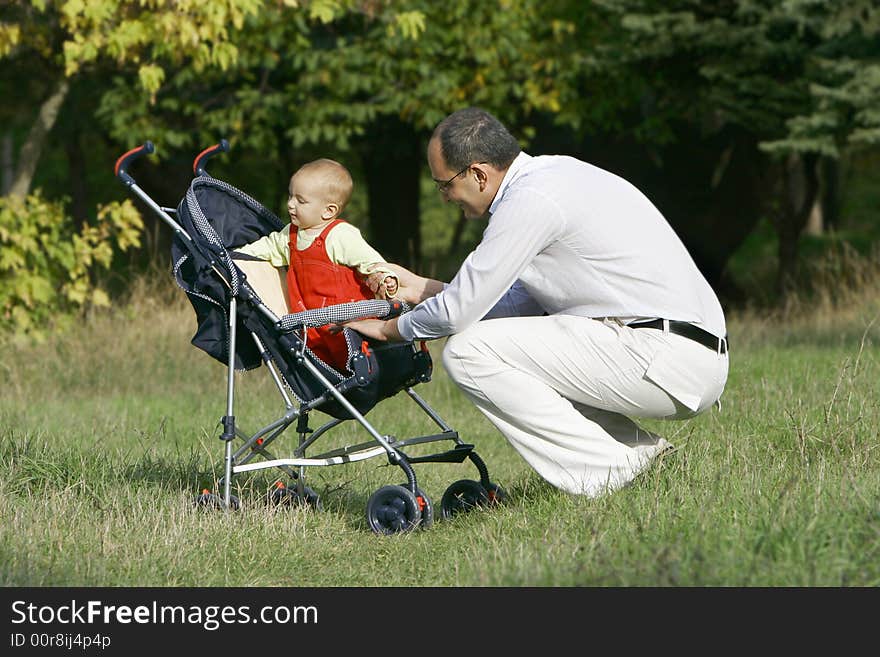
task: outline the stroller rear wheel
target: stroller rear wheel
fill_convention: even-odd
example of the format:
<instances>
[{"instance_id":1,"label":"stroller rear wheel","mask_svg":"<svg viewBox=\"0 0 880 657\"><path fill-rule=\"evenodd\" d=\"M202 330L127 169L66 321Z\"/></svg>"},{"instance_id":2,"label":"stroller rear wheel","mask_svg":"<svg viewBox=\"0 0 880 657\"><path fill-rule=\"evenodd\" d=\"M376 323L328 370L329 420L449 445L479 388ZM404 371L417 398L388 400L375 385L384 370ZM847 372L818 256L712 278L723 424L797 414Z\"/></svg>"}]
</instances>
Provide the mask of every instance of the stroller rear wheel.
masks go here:
<instances>
[{"instance_id":1,"label":"stroller rear wheel","mask_svg":"<svg viewBox=\"0 0 880 657\"><path fill-rule=\"evenodd\" d=\"M470 511L477 507L488 506L490 498L487 489L479 482L472 480L464 479L455 482L448 487L441 500L442 517L446 519L451 518L456 514Z\"/></svg>"},{"instance_id":2,"label":"stroller rear wheel","mask_svg":"<svg viewBox=\"0 0 880 657\"><path fill-rule=\"evenodd\" d=\"M267 496L267 502L273 506L279 506L284 505L300 507L307 507L318 511L322 510L322 503L317 492L305 485L301 495L296 486L285 486L279 481L275 488L270 491Z\"/></svg>"},{"instance_id":3,"label":"stroller rear wheel","mask_svg":"<svg viewBox=\"0 0 880 657\"><path fill-rule=\"evenodd\" d=\"M490 505L500 504L506 501L507 497L507 492L499 485L493 482L489 482L489 484L486 488L488 499Z\"/></svg>"},{"instance_id":4,"label":"stroller rear wheel","mask_svg":"<svg viewBox=\"0 0 880 657\"><path fill-rule=\"evenodd\" d=\"M415 495L407 487L396 485L387 485L374 492L367 502L366 514L369 526L374 533L387 535L410 531L416 528L422 522L422 511Z\"/></svg>"}]
</instances>

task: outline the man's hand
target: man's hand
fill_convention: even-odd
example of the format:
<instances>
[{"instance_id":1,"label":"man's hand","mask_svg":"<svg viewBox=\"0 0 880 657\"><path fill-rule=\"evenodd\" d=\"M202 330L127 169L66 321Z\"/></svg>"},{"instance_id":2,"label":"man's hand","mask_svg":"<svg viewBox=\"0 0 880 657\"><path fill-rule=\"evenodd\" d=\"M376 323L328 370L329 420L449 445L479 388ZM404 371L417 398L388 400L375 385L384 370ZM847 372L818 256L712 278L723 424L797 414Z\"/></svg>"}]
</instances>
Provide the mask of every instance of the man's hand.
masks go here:
<instances>
[{"instance_id":1,"label":"man's hand","mask_svg":"<svg viewBox=\"0 0 880 657\"><path fill-rule=\"evenodd\" d=\"M443 288L443 282L419 276L399 265L391 263L374 263L370 266L373 271L366 277L366 282L374 294L381 293L389 270L396 276L398 288L395 294L389 292L389 297L394 296L398 299L415 305L439 293Z\"/></svg>"}]
</instances>

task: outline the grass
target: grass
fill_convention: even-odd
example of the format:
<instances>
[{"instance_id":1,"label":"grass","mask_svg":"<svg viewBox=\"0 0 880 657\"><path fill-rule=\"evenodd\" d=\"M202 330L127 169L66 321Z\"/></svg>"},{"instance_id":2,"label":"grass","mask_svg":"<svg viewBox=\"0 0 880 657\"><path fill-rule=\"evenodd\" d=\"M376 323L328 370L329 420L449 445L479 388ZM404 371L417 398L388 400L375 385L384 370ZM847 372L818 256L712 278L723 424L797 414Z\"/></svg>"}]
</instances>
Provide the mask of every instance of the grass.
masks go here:
<instances>
[{"instance_id":1,"label":"grass","mask_svg":"<svg viewBox=\"0 0 880 657\"><path fill-rule=\"evenodd\" d=\"M401 472L381 459L307 471L308 483L322 496L324 511L267 507L261 500L276 476L270 471L236 477L243 508L235 513L199 510L192 502L201 485L215 480L222 462L219 420L225 410L225 367L189 345L195 319L180 292L156 288L135 290L136 303L110 314L96 315L40 345L6 345L0 371L0 583L4 586L539 586L877 586L880 582L880 320L880 294L873 288L783 316L744 311L731 317L732 367L721 410L679 423L645 423L679 446L624 489L596 500L570 496L544 484L443 373L438 343L434 343L435 379L417 390L467 441L475 443L491 474L510 494L505 506L438 521L428 530L387 537L372 535L363 513L368 496L381 485L402 482ZM239 374L236 418L251 431L280 415L283 408L265 370ZM379 404L367 417L381 432L404 437L429 428L424 415L402 395ZM441 495L450 482L477 474L469 464L418 465L419 483L439 508ZM341 443L366 440L366 434L348 422L326 437Z\"/></svg>"}]
</instances>

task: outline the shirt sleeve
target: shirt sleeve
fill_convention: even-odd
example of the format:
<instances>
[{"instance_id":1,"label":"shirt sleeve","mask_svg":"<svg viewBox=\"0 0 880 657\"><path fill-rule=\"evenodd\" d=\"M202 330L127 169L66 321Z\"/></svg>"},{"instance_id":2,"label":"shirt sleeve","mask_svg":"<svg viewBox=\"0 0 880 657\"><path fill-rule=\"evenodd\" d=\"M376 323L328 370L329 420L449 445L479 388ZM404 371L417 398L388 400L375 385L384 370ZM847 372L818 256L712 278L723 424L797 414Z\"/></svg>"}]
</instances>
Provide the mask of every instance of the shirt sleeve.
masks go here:
<instances>
[{"instance_id":1,"label":"shirt sleeve","mask_svg":"<svg viewBox=\"0 0 880 657\"><path fill-rule=\"evenodd\" d=\"M528 307L528 314L535 314L537 304L533 300L527 303L525 291L521 286L513 287L519 277L532 261L563 232L564 224L563 214L552 197L535 188L525 187L518 190L509 189L493 215L478 246L470 253L449 285L443 291L421 303L398 319L398 330L405 340L434 339L458 333L487 316L508 316L512 312L519 314Z\"/></svg>"},{"instance_id":2,"label":"shirt sleeve","mask_svg":"<svg viewBox=\"0 0 880 657\"><path fill-rule=\"evenodd\" d=\"M325 244L328 257L333 263L353 268L360 274L365 276L376 271L386 271L388 275L395 276L390 270L384 270L380 267L372 268L373 263L385 262L384 258L372 247L368 244L357 227L347 223L341 223L328 233Z\"/></svg>"},{"instance_id":3,"label":"shirt sleeve","mask_svg":"<svg viewBox=\"0 0 880 657\"><path fill-rule=\"evenodd\" d=\"M546 313L545 309L533 298L518 280L511 287L488 312L482 319L488 319L519 316L539 316Z\"/></svg>"},{"instance_id":4,"label":"shirt sleeve","mask_svg":"<svg viewBox=\"0 0 880 657\"><path fill-rule=\"evenodd\" d=\"M290 225L286 225L281 231L274 232L255 241L236 249L237 251L260 259L269 261L274 267L289 266L289 243Z\"/></svg>"}]
</instances>

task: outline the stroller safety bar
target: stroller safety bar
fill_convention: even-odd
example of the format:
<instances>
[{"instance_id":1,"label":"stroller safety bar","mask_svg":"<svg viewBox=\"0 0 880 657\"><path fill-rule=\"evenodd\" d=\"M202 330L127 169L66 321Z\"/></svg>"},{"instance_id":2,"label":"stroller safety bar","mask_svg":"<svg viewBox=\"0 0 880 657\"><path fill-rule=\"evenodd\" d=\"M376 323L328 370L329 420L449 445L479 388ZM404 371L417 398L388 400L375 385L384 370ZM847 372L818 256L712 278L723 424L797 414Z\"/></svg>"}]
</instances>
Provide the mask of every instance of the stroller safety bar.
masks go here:
<instances>
[{"instance_id":1,"label":"stroller safety bar","mask_svg":"<svg viewBox=\"0 0 880 657\"><path fill-rule=\"evenodd\" d=\"M318 309L309 310L283 316L278 324L279 329L286 333L305 327L318 327L330 324L369 318L390 319L410 309L409 305L402 301L368 300L333 305Z\"/></svg>"}]
</instances>

